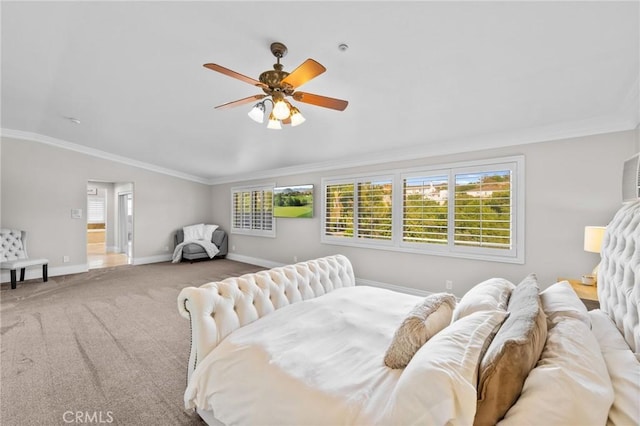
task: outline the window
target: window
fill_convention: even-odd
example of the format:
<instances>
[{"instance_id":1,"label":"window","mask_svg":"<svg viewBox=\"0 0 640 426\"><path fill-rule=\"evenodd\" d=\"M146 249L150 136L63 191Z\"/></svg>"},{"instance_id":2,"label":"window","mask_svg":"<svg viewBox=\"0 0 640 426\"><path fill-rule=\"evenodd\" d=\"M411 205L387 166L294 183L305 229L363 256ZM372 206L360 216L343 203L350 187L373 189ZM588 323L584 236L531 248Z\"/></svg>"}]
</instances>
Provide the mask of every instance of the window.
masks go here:
<instances>
[{"instance_id":1,"label":"window","mask_svg":"<svg viewBox=\"0 0 640 426\"><path fill-rule=\"evenodd\" d=\"M323 242L441 255L518 263L524 263L524 193L524 159L519 156L494 160L460 163L430 168L395 171L383 177L359 177L323 179L324 196Z\"/></svg>"},{"instance_id":2,"label":"window","mask_svg":"<svg viewBox=\"0 0 640 426\"><path fill-rule=\"evenodd\" d=\"M273 190L274 184L269 186L233 188L231 191L232 201L231 203L232 209L231 215L232 219L231 233L234 233L261 236L275 237L275 226L273 218Z\"/></svg>"},{"instance_id":3,"label":"window","mask_svg":"<svg viewBox=\"0 0 640 426\"><path fill-rule=\"evenodd\" d=\"M447 203L448 195L448 175L432 175L428 176L404 177L403 182L403 211L402 218L403 222L402 237L403 242L423 244L446 244L448 240L448 207Z\"/></svg>"},{"instance_id":4,"label":"window","mask_svg":"<svg viewBox=\"0 0 640 426\"><path fill-rule=\"evenodd\" d=\"M392 178L379 178L374 179L354 179L329 182L324 186L325 206L325 219L324 236L358 240L363 242L370 241L390 241L392 237L392 192L393 182Z\"/></svg>"},{"instance_id":5,"label":"window","mask_svg":"<svg viewBox=\"0 0 640 426\"><path fill-rule=\"evenodd\" d=\"M461 173L455 175L455 206L454 229L454 245L462 247L482 247L506 250L512 247L511 188L512 175L509 169L471 173Z\"/></svg>"},{"instance_id":6,"label":"window","mask_svg":"<svg viewBox=\"0 0 640 426\"><path fill-rule=\"evenodd\" d=\"M105 224L105 199L100 196L91 196L91 195L87 197L87 222L91 224Z\"/></svg>"}]
</instances>

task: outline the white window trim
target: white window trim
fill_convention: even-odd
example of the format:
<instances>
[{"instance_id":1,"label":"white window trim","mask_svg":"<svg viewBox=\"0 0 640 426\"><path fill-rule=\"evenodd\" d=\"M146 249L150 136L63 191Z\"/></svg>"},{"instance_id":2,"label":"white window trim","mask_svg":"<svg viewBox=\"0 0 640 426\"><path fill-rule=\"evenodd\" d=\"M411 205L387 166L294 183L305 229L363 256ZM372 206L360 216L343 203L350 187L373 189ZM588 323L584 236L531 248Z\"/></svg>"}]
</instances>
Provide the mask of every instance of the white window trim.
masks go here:
<instances>
[{"instance_id":1,"label":"white window trim","mask_svg":"<svg viewBox=\"0 0 640 426\"><path fill-rule=\"evenodd\" d=\"M230 232L233 234L274 238L276 237L276 219L273 215L273 209L272 212L271 230L256 229L238 228L234 226L234 194L238 192L269 191L273 192L276 183L270 183L268 184L257 185L234 187L230 189Z\"/></svg>"},{"instance_id":2,"label":"white window trim","mask_svg":"<svg viewBox=\"0 0 640 426\"><path fill-rule=\"evenodd\" d=\"M321 243L335 245L432 255L508 263L525 264L525 163L523 155L469 161L393 170L367 174L350 175L322 178L321 182L322 200L322 211L320 225ZM403 199L402 194L402 179L409 176L417 176L422 173L435 174L448 174L451 183L454 173L460 173L466 169L470 171L495 170L495 167L502 167L507 163L512 163L514 174L511 188L513 219L512 236L513 248L507 252L502 250L474 247L455 247L434 244L424 245L413 243L402 242ZM343 183L349 181L368 180L393 176L392 241L371 240L367 241L361 241L356 238L334 237L325 235L326 208L326 188L327 184ZM453 217L454 203L449 203L449 218ZM453 228L449 226L449 231L453 233Z\"/></svg>"},{"instance_id":3,"label":"white window trim","mask_svg":"<svg viewBox=\"0 0 640 426\"><path fill-rule=\"evenodd\" d=\"M322 180L322 219L321 224L322 228L321 233L322 237L321 242L343 245L350 245L377 248L393 248L394 242L396 225L395 220L396 215L395 208L395 175L386 173L382 174L361 175L349 177L343 177L335 179L330 178ZM391 180L393 187L392 195L393 199L392 204L392 215L391 232L392 237L390 240L362 238L358 237L358 204L354 203L354 213L353 237L337 237L325 235L325 231L324 226L326 218L326 184L344 184L346 183L354 185L354 193L357 193L357 189L358 183L376 181L378 180Z\"/></svg>"}]
</instances>

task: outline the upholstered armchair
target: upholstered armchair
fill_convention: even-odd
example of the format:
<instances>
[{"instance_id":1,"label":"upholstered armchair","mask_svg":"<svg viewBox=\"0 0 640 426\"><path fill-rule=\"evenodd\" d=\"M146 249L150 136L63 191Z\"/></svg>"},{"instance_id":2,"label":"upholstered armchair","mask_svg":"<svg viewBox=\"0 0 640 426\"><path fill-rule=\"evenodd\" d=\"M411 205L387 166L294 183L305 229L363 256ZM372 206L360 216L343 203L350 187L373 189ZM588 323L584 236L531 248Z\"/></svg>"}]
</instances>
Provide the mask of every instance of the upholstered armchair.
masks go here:
<instances>
[{"instance_id":1,"label":"upholstered armchair","mask_svg":"<svg viewBox=\"0 0 640 426\"><path fill-rule=\"evenodd\" d=\"M20 281L24 281L25 277L25 269L29 267L42 265L43 282L48 282L48 259L32 259L28 257L26 245L27 235L26 231L9 229L0 229L0 268L10 270L11 280L11 289L15 289L17 282L16 272L20 268Z\"/></svg>"}]
</instances>

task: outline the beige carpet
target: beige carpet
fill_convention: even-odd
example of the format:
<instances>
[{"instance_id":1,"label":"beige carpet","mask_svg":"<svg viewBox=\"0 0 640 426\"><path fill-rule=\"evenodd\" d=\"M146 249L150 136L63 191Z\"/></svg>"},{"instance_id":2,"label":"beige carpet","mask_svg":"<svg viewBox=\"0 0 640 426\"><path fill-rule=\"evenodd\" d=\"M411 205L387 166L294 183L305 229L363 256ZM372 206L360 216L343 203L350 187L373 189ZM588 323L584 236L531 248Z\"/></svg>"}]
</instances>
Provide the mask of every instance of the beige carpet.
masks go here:
<instances>
[{"instance_id":1,"label":"beige carpet","mask_svg":"<svg viewBox=\"0 0 640 426\"><path fill-rule=\"evenodd\" d=\"M176 299L179 291L184 288L264 269L259 267L223 259L179 264L163 263L92 270L87 273L52 278L46 283L36 279L19 284L17 289L11 291L9 282L2 285L0 293L1 346L0 425L63 425L71 423L133 425L204 425L199 417L184 410L182 401L190 346L189 322L178 315Z\"/></svg>"}]
</instances>

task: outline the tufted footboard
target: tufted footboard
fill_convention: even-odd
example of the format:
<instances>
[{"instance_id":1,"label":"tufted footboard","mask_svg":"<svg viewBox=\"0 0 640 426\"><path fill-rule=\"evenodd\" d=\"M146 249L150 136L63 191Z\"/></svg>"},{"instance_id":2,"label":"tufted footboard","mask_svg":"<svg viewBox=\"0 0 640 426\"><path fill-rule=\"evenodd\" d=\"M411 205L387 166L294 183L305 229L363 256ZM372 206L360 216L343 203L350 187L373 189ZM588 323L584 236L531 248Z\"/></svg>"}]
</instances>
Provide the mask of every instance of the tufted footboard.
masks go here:
<instances>
[{"instance_id":1,"label":"tufted footboard","mask_svg":"<svg viewBox=\"0 0 640 426\"><path fill-rule=\"evenodd\" d=\"M215 348L222 339L233 331L260 318L281 307L300 301L317 297L336 289L356 285L351 262L344 255L336 255L276 268L205 284L199 287L188 287L183 289L178 296L178 310L183 317L191 321L191 347L188 370L189 379L199 361Z\"/></svg>"}]
</instances>

